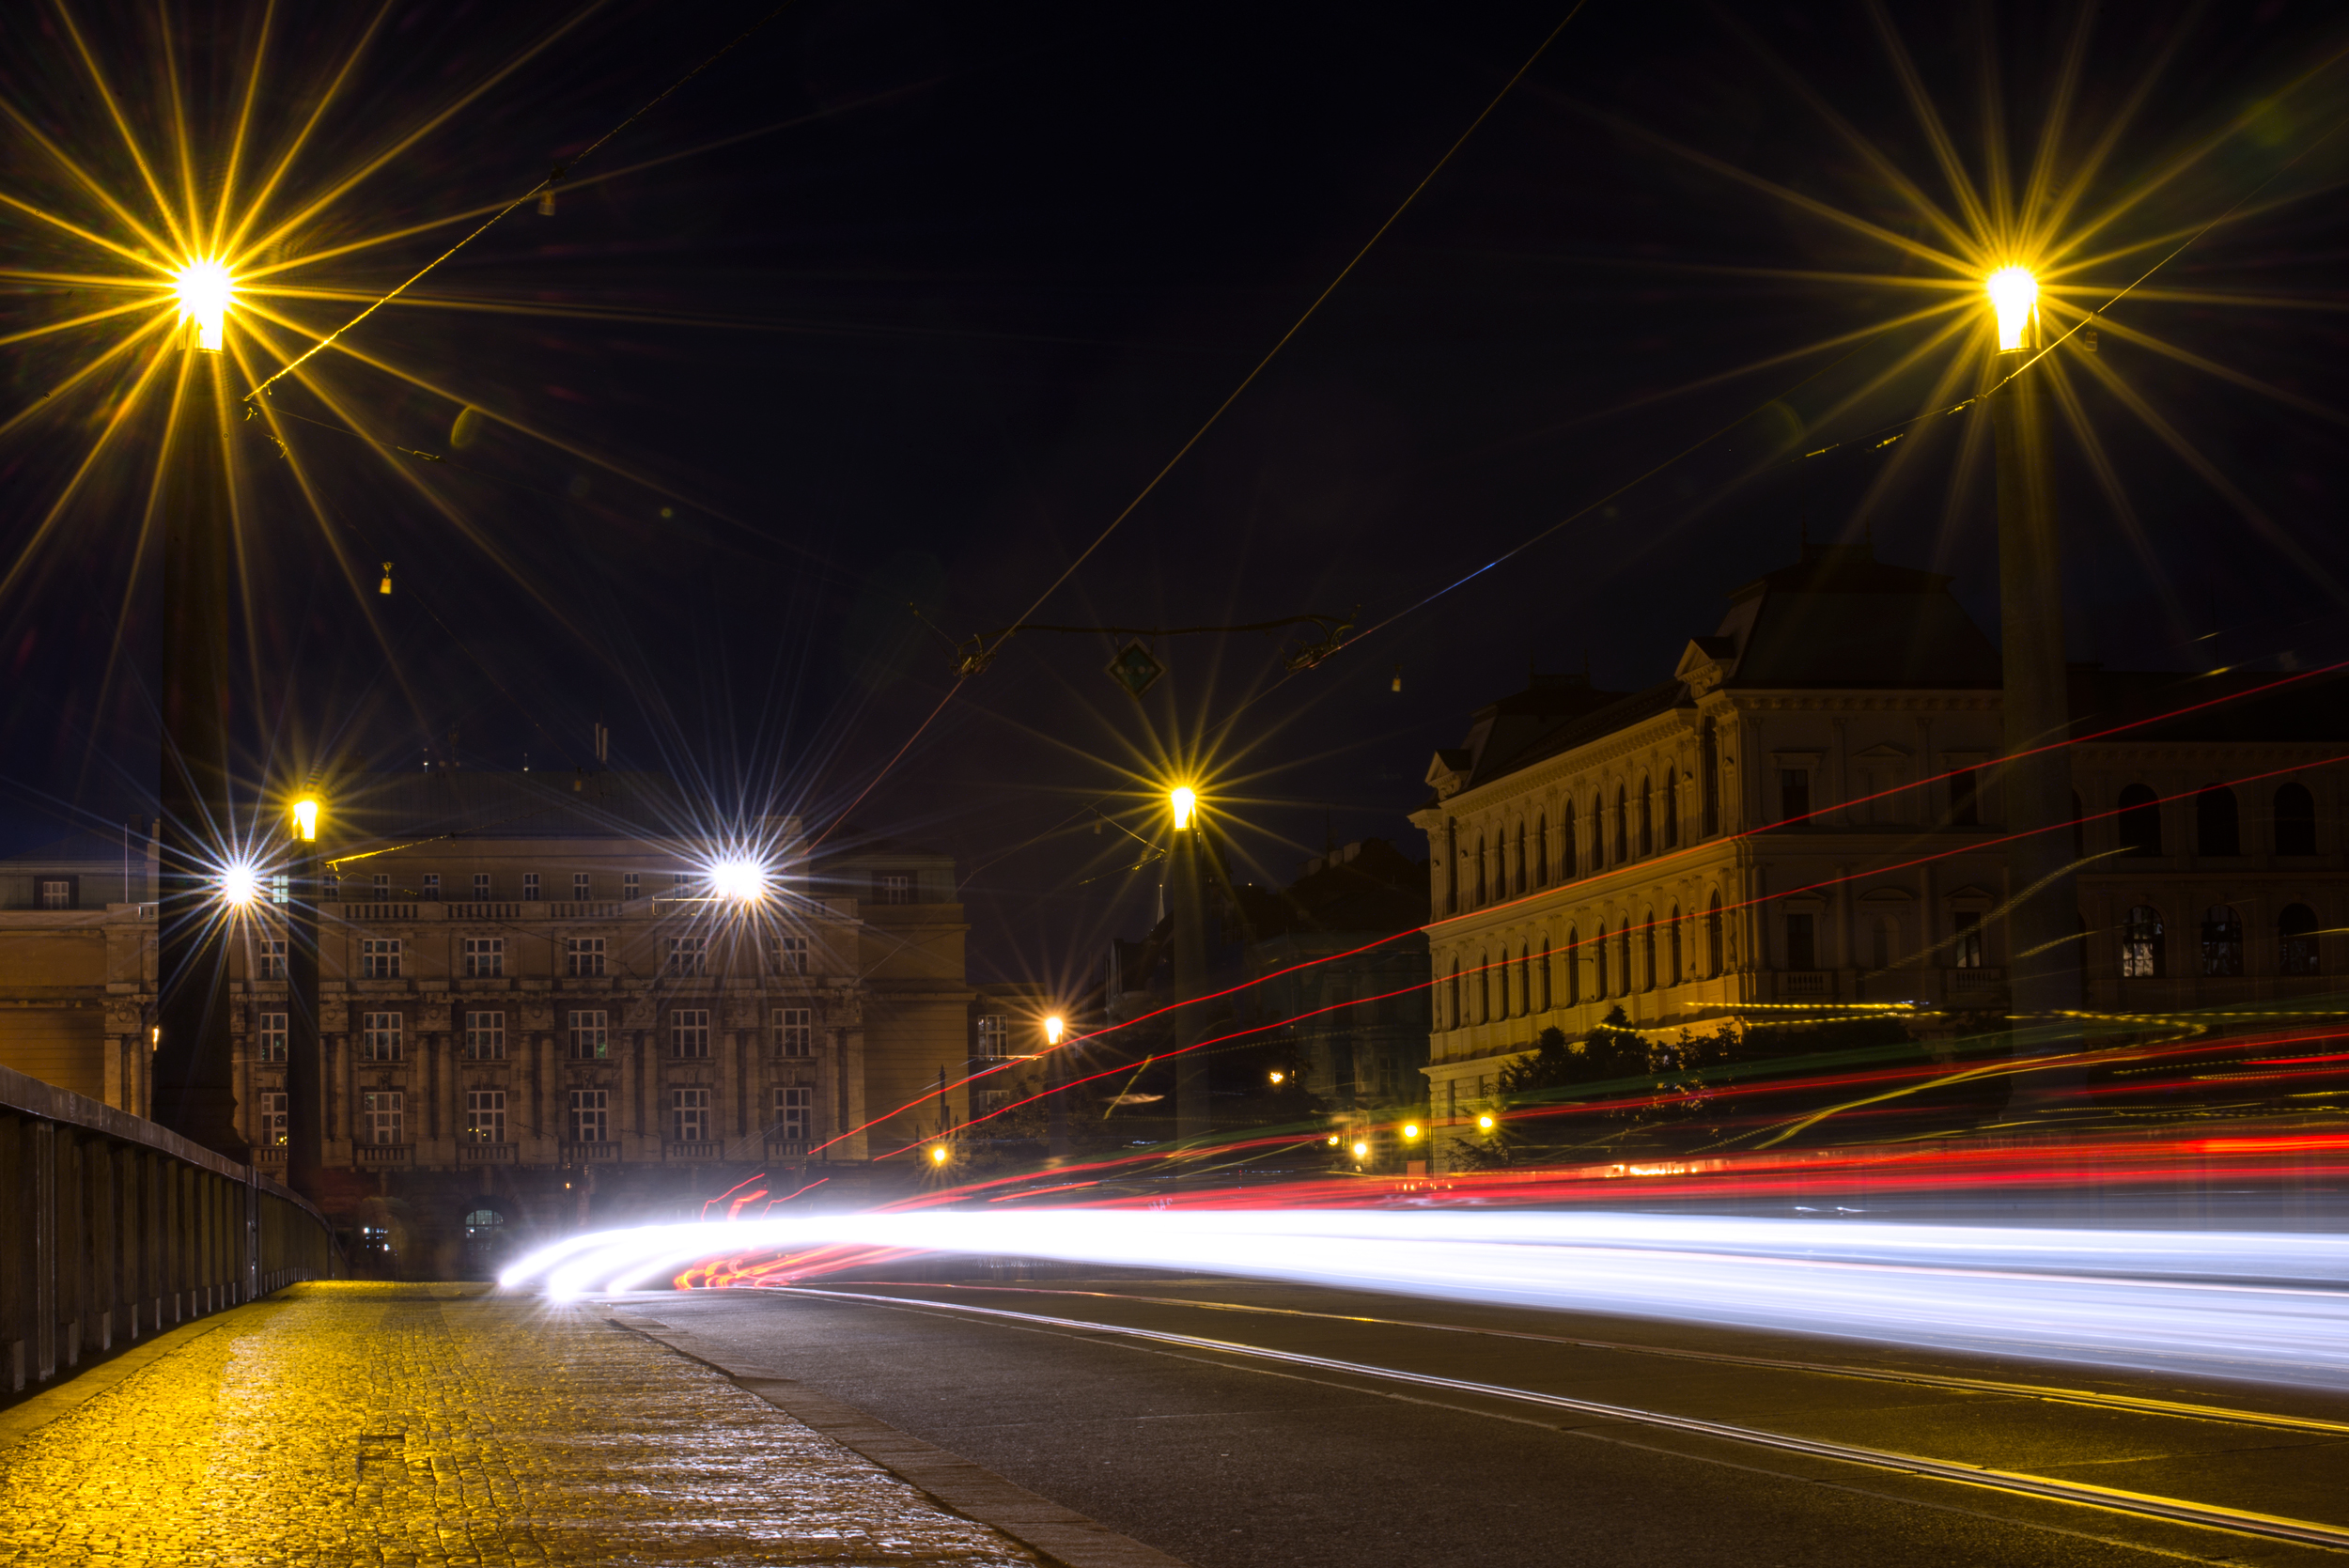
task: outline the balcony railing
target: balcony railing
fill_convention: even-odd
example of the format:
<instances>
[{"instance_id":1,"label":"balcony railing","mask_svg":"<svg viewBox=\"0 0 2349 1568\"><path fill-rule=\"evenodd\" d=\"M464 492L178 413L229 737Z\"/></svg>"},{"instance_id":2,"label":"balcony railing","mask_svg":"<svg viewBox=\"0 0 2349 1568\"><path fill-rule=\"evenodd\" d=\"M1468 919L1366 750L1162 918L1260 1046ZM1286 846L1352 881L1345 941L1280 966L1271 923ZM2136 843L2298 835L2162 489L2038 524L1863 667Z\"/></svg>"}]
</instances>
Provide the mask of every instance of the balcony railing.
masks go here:
<instances>
[{"instance_id":1,"label":"balcony railing","mask_svg":"<svg viewBox=\"0 0 2349 1568\"><path fill-rule=\"evenodd\" d=\"M1778 992L1782 999L1828 999L1835 994L1834 977L1831 971L1805 970L1789 970L1779 973Z\"/></svg>"},{"instance_id":2,"label":"balcony railing","mask_svg":"<svg viewBox=\"0 0 2349 1568\"><path fill-rule=\"evenodd\" d=\"M357 922L415 921L417 905L411 903L357 903L346 902L341 907L344 919Z\"/></svg>"},{"instance_id":3,"label":"balcony railing","mask_svg":"<svg viewBox=\"0 0 2349 1568\"><path fill-rule=\"evenodd\" d=\"M465 921L503 921L520 918L523 908L520 903L483 902L452 903L445 906L447 919Z\"/></svg>"},{"instance_id":4,"label":"balcony railing","mask_svg":"<svg viewBox=\"0 0 2349 1568\"><path fill-rule=\"evenodd\" d=\"M1952 969L1946 972L1948 990L1953 995L1985 993L2002 988L2006 983L2003 970L1979 967Z\"/></svg>"},{"instance_id":5,"label":"balcony railing","mask_svg":"<svg viewBox=\"0 0 2349 1568\"><path fill-rule=\"evenodd\" d=\"M664 1157L671 1161L710 1162L723 1159L725 1145L723 1141L673 1141L664 1145Z\"/></svg>"},{"instance_id":6,"label":"balcony railing","mask_svg":"<svg viewBox=\"0 0 2349 1568\"><path fill-rule=\"evenodd\" d=\"M393 1165L412 1163L413 1146L406 1143L393 1144L359 1143L353 1146L354 1165Z\"/></svg>"},{"instance_id":7,"label":"balcony railing","mask_svg":"<svg viewBox=\"0 0 2349 1568\"><path fill-rule=\"evenodd\" d=\"M614 1141L586 1142L566 1141L560 1145L560 1158L565 1163L589 1163L616 1161L619 1157L619 1144Z\"/></svg>"},{"instance_id":8,"label":"balcony railing","mask_svg":"<svg viewBox=\"0 0 2349 1568\"><path fill-rule=\"evenodd\" d=\"M766 1141L766 1152L769 1158L803 1157L809 1153L810 1145L807 1140L786 1140L770 1138Z\"/></svg>"},{"instance_id":9,"label":"balcony railing","mask_svg":"<svg viewBox=\"0 0 2349 1568\"><path fill-rule=\"evenodd\" d=\"M513 1162L516 1157L516 1147L513 1143L498 1142L465 1141L459 1144L459 1161L466 1163L484 1163Z\"/></svg>"}]
</instances>

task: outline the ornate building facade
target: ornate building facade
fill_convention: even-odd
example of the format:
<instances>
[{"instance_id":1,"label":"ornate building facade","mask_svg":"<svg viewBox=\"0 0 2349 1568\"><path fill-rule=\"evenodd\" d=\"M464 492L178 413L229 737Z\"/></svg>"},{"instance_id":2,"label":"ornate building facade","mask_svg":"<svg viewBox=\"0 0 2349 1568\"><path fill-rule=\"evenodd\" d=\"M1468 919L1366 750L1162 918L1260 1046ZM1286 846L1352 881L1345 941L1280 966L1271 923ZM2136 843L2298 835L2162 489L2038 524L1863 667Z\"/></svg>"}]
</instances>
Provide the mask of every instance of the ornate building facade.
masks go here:
<instances>
[{"instance_id":1,"label":"ornate building facade","mask_svg":"<svg viewBox=\"0 0 2349 1568\"><path fill-rule=\"evenodd\" d=\"M1433 796L1411 819L1427 836L1435 885L1431 1121L1455 1135L1495 1099L1499 1071L1550 1026L1579 1038L1617 1006L1642 1031L1717 1027L1790 1004L1901 1000L1960 1015L2005 1009L2006 929L1998 913L2012 896L1996 762L2001 752L1999 655L1937 575L1879 563L1866 546L1810 546L1799 562L1737 590L1717 632L1688 642L1671 678L1634 694L1600 692L1576 677L1548 677L1476 713L1464 746L1437 753L1426 775ZM2341 836L2349 717L2340 678L2249 675L2201 677L2074 670L2074 737L2071 757L2083 820L2076 831L2083 972L2090 1010L2173 1012L2327 987L2349 955L2349 859Z\"/></svg>"}]
</instances>

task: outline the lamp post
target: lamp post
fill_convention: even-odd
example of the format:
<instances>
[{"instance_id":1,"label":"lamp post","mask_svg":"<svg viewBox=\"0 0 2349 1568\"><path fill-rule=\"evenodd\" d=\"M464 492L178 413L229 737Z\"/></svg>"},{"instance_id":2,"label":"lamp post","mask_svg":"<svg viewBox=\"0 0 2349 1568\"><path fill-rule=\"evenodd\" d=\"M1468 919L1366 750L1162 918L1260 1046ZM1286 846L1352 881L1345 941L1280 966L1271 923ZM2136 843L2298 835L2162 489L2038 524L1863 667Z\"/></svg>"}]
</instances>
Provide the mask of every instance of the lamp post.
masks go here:
<instances>
[{"instance_id":1,"label":"lamp post","mask_svg":"<svg viewBox=\"0 0 2349 1568\"><path fill-rule=\"evenodd\" d=\"M178 278L186 361L160 468L164 570L161 694L163 743L158 929L158 1036L152 1067L156 1118L193 1141L241 1161L248 1150L235 1124L225 920L221 918L218 862L235 834L228 781L226 706L232 692L227 637L228 551L231 519L225 366L219 353L231 287L218 264L198 262L184 269Z\"/></svg>"},{"instance_id":2,"label":"lamp post","mask_svg":"<svg viewBox=\"0 0 2349 1568\"><path fill-rule=\"evenodd\" d=\"M1065 1088L1067 1078L1064 1054L1060 1048L1065 1035L1065 1023L1062 1017L1052 1015L1044 1020L1043 1031L1046 1047L1044 1079L1049 1107L1049 1158L1055 1163L1064 1162L1071 1154L1071 1135Z\"/></svg>"},{"instance_id":3,"label":"lamp post","mask_svg":"<svg viewBox=\"0 0 2349 1568\"><path fill-rule=\"evenodd\" d=\"M1170 792L1173 830L1167 874L1174 983L1175 997L1174 1031L1177 1138L1186 1141L1206 1136L1212 1129L1207 1062L1196 1048L1205 1031L1198 1010L1191 1004L1203 990L1205 962L1200 865L1204 835L1198 820L1196 794L1190 786L1178 786Z\"/></svg>"},{"instance_id":4,"label":"lamp post","mask_svg":"<svg viewBox=\"0 0 2349 1568\"><path fill-rule=\"evenodd\" d=\"M1996 476L2001 627L2004 812L2011 846L2009 1006L2015 1016L2057 1020L2059 1035L2077 1029L2056 1016L2080 1007L2077 904L2066 823L2073 817L2068 753L2056 745L2068 734L2069 716L2058 522L2048 471L2040 375L2025 368L2041 349L2036 281L2027 268L2013 266L1993 273L1986 282L1999 333L1994 372L2001 382L1989 398L1997 449ZM2042 1094L2061 1091L2062 1084L2045 1077L2035 1087Z\"/></svg>"},{"instance_id":5,"label":"lamp post","mask_svg":"<svg viewBox=\"0 0 2349 1568\"><path fill-rule=\"evenodd\" d=\"M292 805L288 864L289 894L287 908L287 975L288 983L287 1087L288 1181L296 1190L316 1199L323 1167L324 1126L322 1040L319 1013L319 900L323 892L317 839L322 806L315 795L305 795Z\"/></svg>"}]
</instances>

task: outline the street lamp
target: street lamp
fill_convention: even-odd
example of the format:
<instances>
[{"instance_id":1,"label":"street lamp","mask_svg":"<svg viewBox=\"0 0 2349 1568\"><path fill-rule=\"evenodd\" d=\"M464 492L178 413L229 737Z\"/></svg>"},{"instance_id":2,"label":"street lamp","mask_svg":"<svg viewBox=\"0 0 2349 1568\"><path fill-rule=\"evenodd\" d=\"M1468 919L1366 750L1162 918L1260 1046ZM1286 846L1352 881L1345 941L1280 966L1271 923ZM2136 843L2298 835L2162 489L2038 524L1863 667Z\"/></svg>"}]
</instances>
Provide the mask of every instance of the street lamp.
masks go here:
<instances>
[{"instance_id":1,"label":"street lamp","mask_svg":"<svg viewBox=\"0 0 2349 1568\"><path fill-rule=\"evenodd\" d=\"M1044 1033L1048 1048L1057 1048L1062 1042L1064 1036L1065 1025L1063 1018L1057 1016L1050 1016L1044 1020Z\"/></svg>"},{"instance_id":2,"label":"street lamp","mask_svg":"<svg viewBox=\"0 0 2349 1568\"><path fill-rule=\"evenodd\" d=\"M286 976L288 983L287 1128L287 1181L298 1190L318 1196L324 1154L323 1060L321 1051L319 902L321 892L318 838L324 807L317 793L305 791L291 803L289 831L292 846L288 867L288 897L284 908L287 924Z\"/></svg>"},{"instance_id":3,"label":"street lamp","mask_svg":"<svg viewBox=\"0 0 2349 1568\"><path fill-rule=\"evenodd\" d=\"M1490 1133L1494 1129L1497 1124L1497 1118L1491 1112L1485 1112L1478 1115L1476 1119L1476 1125L1480 1131Z\"/></svg>"},{"instance_id":4,"label":"street lamp","mask_svg":"<svg viewBox=\"0 0 2349 1568\"><path fill-rule=\"evenodd\" d=\"M226 266L216 259L192 260L174 275L174 291L178 300L182 322L194 326L197 349L210 353L222 350L226 314L233 300L234 283Z\"/></svg>"},{"instance_id":5,"label":"street lamp","mask_svg":"<svg viewBox=\"0 0 2349 1568\"><path fill-rule=\"evenodd\" d=\"M1174 1029L1175 1046L1177 1139L1203 1138L1211 1131L1210 1084L1205 1053L1198 1048L1206 1032L1197 1006L1189 1005L1206 989L1201 877L1202 842L1195 789L1185 784L1172 788L1168 797L1174 831L1168 860L1167 877L1175 1006Z\"/></svg>"},{"instance_id":6,"label":"street lamp","mask_svg":"<svg viewBox=\"0 0 2349 1568\"><path fill-rule=\"evenodd\" d=\"M766 868L754 859L736 856L716 861L711 866L709 876L713 893L720 898L740 903L754 903L764 897L766 890Z\"/></svg>"},{"instance_id":7,"label":"street lamp","mask_svg":"<svg viewBox=\"0 0 2349 1568\"><path fill-rule=\"evenodd\" d=\"M2081 1006L2076 935L2077 905L2068 835L2060 830L2072 816L2069 754L2054 745L2069 732L2070 718L2063 629L2060 542L2042 411L2037 280L2030 268L2015 263L1992 272L1983 282L1998 334L1989 401L1995 436L2002 673L2002 789L2012 886L2021 890L2009 913L2009 1011L2013 1017L2057 1020ZM2028 1087L2015 1081L2020 1095L2058 1094L2065 1085L2045 1077Z\"/></svg>"},{"instance_id":8,"label":"street lamp","mask_svg":"<svg viewBox=\"0 0 2349 1568\"><path fill-rule=\"evenodd\" d=\"M249 907L257 897L260 881L258 874L249 862L231 862L223 869L217 880L221 895L226 903L240 909Z\"/></svg>"},{"instance_id":9,"label":"street lamp","mask_svg":"<svg viewBox=\"0 0 2349 1568\"><path fill-rule=\"evenodd\" d=\"M950 1151L944 1143L933 1144L928 1155L934 1166L942 1167L950 1157Z\"/></svg>"}]
</instances>

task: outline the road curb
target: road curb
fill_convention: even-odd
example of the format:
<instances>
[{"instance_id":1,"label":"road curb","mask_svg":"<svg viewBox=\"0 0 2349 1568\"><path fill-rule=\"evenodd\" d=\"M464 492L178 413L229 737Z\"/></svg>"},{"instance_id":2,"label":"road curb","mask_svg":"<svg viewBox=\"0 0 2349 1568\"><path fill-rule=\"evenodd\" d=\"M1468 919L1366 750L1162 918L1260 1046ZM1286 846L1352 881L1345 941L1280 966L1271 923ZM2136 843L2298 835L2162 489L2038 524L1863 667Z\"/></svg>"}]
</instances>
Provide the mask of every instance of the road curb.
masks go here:
<instances>
[{"instance_id":1,"label":"road curb","mask_svg":"<svg viewBox=\"0 0 2349 1568\"><path fill-rule=\"evenodd\" d=\"M1064 1568L1188 1568L1182 1561L1046 1498L974 1463L902 1432L874 1417L767 1367L729 1364L703 1352L695 1336L647 1317L607 1306L607 1320L715 1371L805 1425L910 1483L947 1509L998 1531Z\"/></svg>"}]
</instances>

